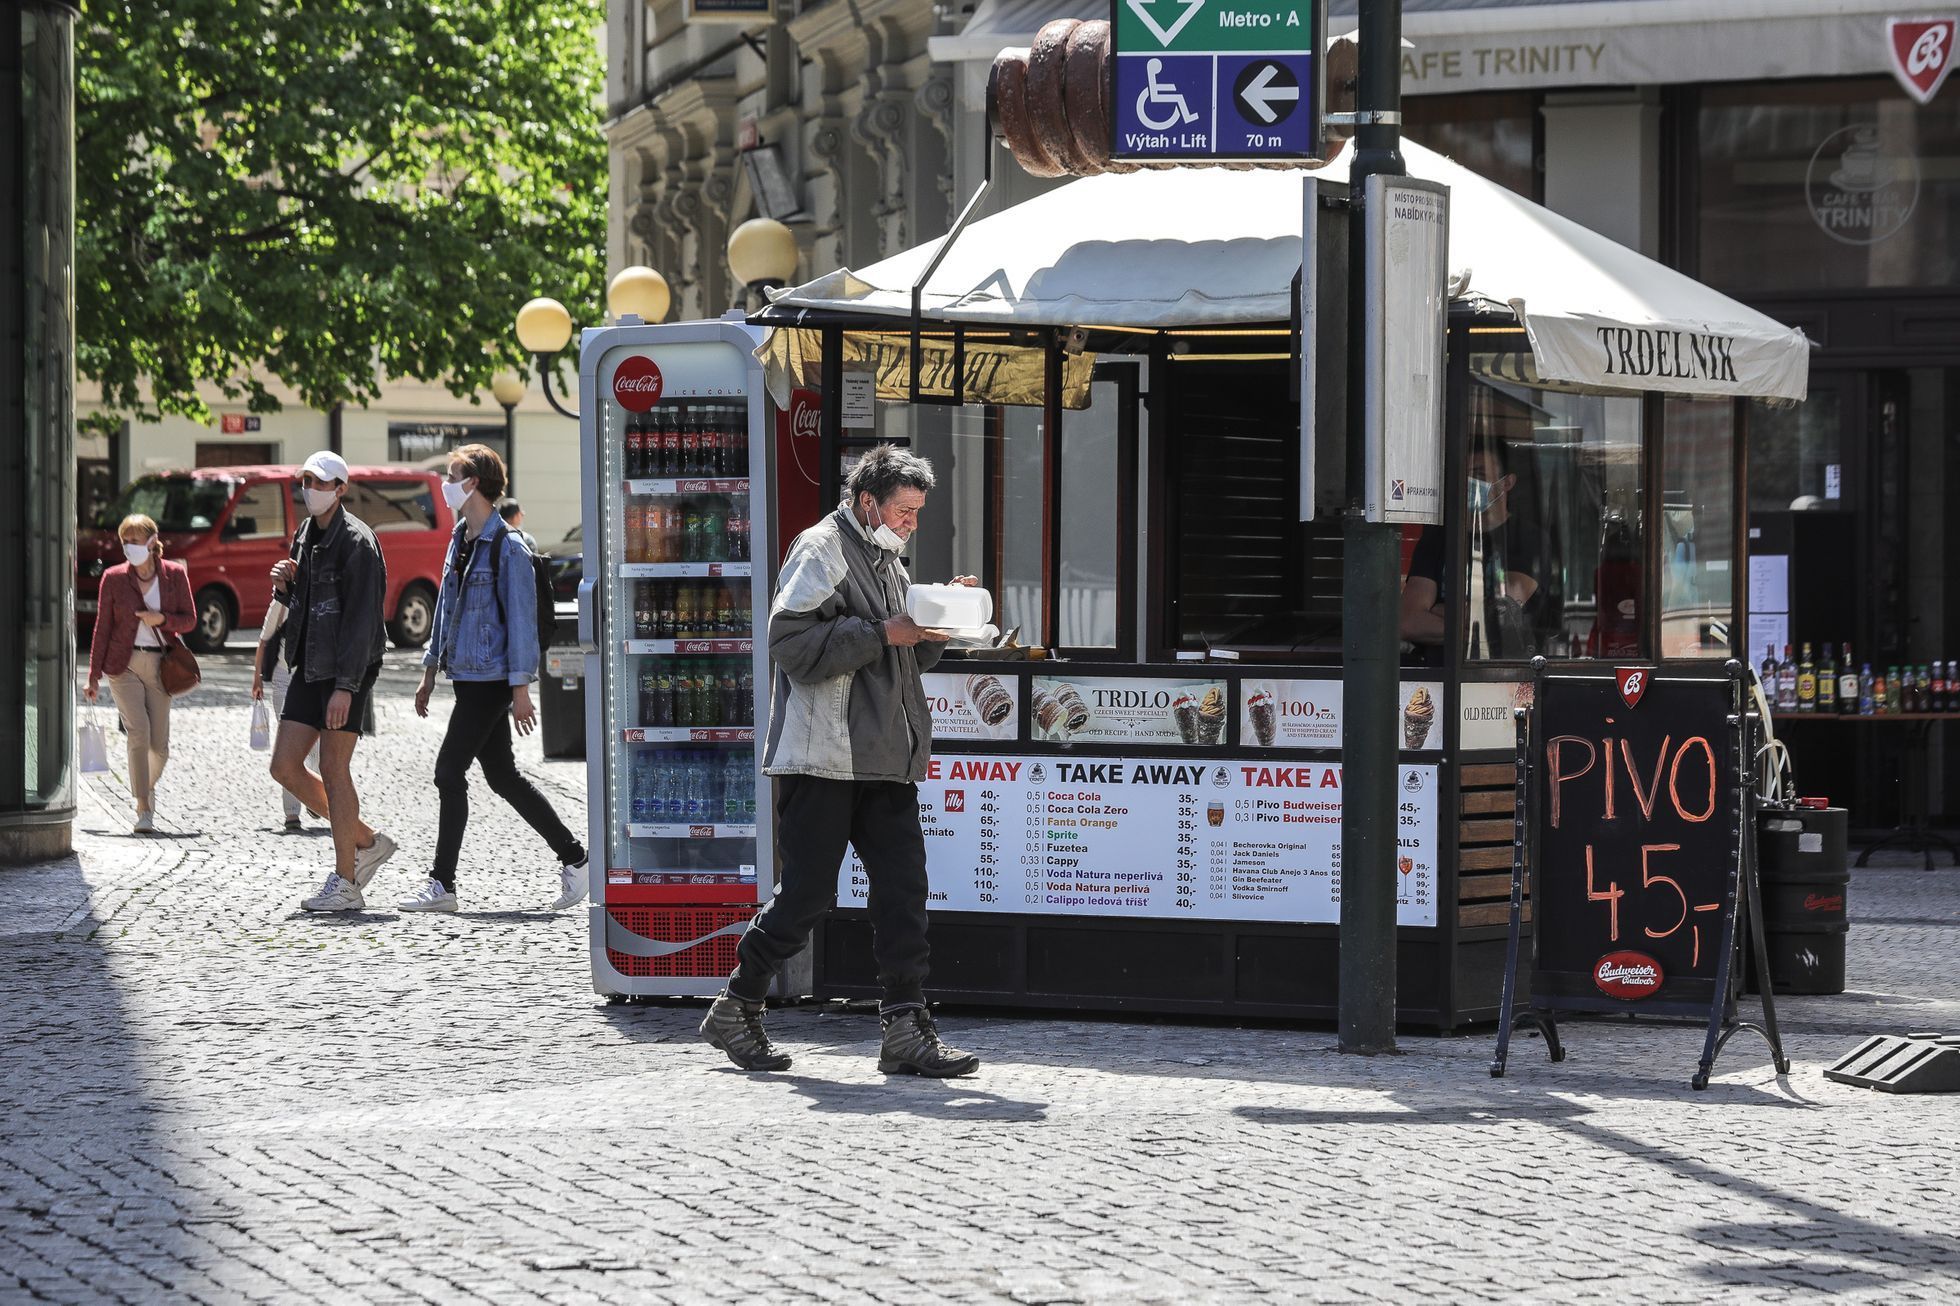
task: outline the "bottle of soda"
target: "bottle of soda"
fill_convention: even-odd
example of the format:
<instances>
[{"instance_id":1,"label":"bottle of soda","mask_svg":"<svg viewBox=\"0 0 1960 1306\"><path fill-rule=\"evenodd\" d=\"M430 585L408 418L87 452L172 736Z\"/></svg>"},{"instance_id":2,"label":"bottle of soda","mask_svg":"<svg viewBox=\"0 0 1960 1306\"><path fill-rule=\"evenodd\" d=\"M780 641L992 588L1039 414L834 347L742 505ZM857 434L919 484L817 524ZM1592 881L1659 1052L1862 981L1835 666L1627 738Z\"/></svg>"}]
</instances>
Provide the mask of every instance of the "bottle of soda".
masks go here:
<instances>
[{"instance_id":1,"label":"bottle of soda","mask_svg":"<svg viewBox=\"0 0 1960 1306\"><path fill-rule=\"evenodd\" d=\"M740 663L737 700L738 710L738 725L751 727L755 724L754 707L754 681L752 664L745 660Z\"/></svg>"},{"instance_id":2,"label":"bottle of soda","mask_svg":"<svg viewBox=\"0 0 1960 1306\"><path fill-rule=\"evenodd\" d=\"M671 728L675 724L674 719L673 681L670 669L662 661L656 668L654 675L654 686L650 713L645 719L647 725L663 729Z\"/></svg>"},{"instance_id":3,"label":"bottle of soda","mask_svg":"<svg viewBox=\"0 0 1960 1306\"><path fill-rule=\"evenodd\" d=\"M728 558L733 561L750 561L750 541L749 498L744 493L730 496L726 526L728 541Z\"/></svg>"},{"instance_id":4,"label":"bottle of soda","mask_svg":"<svg viewBox=\"0 0 1960 1306\"><path fill-rule=\"evenodd\" d=\"M1936 683L1934 679L1935 671L1927 664L1920 664L1920 712L1930 713L1939 711L1940 696L1943 692L1943 681Z\"/></svg>"},{"instance_id":5,"label":"bottle of soda","mask_svg":"<svg viewBox=\"0 0 1960 1306\"><path fill-rule=\"evenodd\" d=\"M727 561L729 556L729 539L727 527L727 512L724 499L717 496L706 499L702 512L703 518L702 533L703 537L704 561Z\"/></svg>"},{"instance_id":6,"label":"bottle of soda","mask_svg":"<svg viewBox=\"0 0 1960 1306\"><path fill-rule=\"evenodd\" d=\"M1948 712L1960 711L1960 661L1950 660L1947 663L1947 693L1944 705L1942 710Z\"/></svg>"},{"instance_id":7,"label":"bottle of soda","mask_svg":"<svg viewBox=\"0 0 1960 1306\"><path fill-rule=\"evenodd\" d=\"M737 405L729 410L731 435L728 472L731 477L744 478L749 477L749 443L745 405Z\"/></svg>"},{"instance_id":8,"label":"bottle of soda","mask_svg":"<svg viewBox=\"0 0 1960 1306\"><path fill-rule=\"evenodd\" d=\"M652 594L652 582L638 581L633 586L634 603L633 624L633 639L654 639L657 621Z\"/></svg>"},{"instance_id":9,"label":"bottle of soda","mask_svg":"<svg viewBox=\"0 0 1960 1306\"><path fill-rule=\"evenodd\" d=\"M740 725L739 684L733 664L726 659L720 663L717 680L717 691L719 702L719 724L726 726Z\"/></svg>"},{"instance_id":10,"label":"bottle of soda","mask_svg":"<svg viewBox=\"0 0 1960 1306\"><path fill-rule=\"evenodd\" d=\"M1902 688L1900 681L1900 670L1898 664L1889 664L1884 683L1885 687L1885 712L1896 713L1901 710Z\"/></svg>"}]
</instances>

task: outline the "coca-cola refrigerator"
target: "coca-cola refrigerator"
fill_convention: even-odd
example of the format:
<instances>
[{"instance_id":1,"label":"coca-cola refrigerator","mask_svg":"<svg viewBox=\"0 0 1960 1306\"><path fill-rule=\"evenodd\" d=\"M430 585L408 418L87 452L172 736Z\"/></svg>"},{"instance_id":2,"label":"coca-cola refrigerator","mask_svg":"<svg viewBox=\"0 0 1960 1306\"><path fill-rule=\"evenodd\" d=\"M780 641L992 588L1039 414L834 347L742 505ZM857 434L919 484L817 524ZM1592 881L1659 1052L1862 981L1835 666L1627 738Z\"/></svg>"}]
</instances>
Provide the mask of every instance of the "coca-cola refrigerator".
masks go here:
<instances>
[{"instance_id":1,"label":"coca-cola refrigerator","mask_svg":"<svg viewBox=\"0 0 1960 1306\"><path fill-rule=\"evenodd\" d=\"M587 675L588 796L591 858L590 953L594 988L610 998L713 995L734 965L737 938L773 884L770 802L758 764L768 683L764 625L776 555L767 507L772 417L755 349L763 334L734 320L592 328L583 335L580 365L584 562L577 607Z\"/></svg>"}]
</instances>

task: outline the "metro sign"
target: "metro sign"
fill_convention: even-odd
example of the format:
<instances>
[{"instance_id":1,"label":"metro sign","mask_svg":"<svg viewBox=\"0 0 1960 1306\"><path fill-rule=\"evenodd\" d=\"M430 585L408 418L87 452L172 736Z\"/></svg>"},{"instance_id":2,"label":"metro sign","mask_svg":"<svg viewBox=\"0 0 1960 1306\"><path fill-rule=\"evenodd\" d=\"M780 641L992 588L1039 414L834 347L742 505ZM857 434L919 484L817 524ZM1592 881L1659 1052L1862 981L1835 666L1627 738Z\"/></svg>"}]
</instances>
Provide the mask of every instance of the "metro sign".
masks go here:
<instances>
[{"instance_id":1,"label":"metro sign","mask_svg":"<svg viewBox=\"0 0 1960 1306\"><path fill-rule=\"evenodd\" d=\"M1113 72L1112 158L1202 161L1312 158L1319 146L1318 37L1325 29L1324 0L1111 0Z\"/></svg>"}]
</instances>

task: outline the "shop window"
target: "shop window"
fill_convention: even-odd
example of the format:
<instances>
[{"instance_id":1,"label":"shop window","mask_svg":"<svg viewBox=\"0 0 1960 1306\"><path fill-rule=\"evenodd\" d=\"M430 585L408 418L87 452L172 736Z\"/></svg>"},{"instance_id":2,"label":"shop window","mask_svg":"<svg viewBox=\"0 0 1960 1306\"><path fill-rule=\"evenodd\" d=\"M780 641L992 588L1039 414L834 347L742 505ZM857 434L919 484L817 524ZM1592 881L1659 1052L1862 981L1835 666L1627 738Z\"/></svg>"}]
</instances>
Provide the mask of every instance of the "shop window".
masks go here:
<instances>
[{"instance_id":1,"label":"shop window","mask_svg":"<svg viewBox=\"0 0 1960 1306\"><path fill-rule=\"evenodd\" d=\"M985 487L986 447L999 410L987 405L945 406L884 403L877 405L879 439L908 448L931 463L938 483L919 519L919 526L907 550L908 570L921 583L945 582L958 575L986 576ZM860 455L855 451L843 458L845 475Z\"/></svg>"},{"instance_id":2,"label":"shop window","mask_svg":"<svg viewBox=\"0 0 1960 1306\"><path fill-rule=\"evenodd\" d=\"M1658 527L1661 531L1661 657L1726 659L1731 653L1731 629L1735 612L1734 406L1731 400L1696 400L1671 397L1664 400L1662 449L1664 498Z\"/></svg>"},{"instance_id":3,"label":"shop window","mask_svg":"<svg viewBox=\"0 0 1960 1306\"><path fill-rule=\"evenodd\" d=\"M389 429L389 459L396 464L445 469L449 454L456 448L472 443L483 444L508 460L506 426L447 422L390 422Z\"/></svg>"},{"instance_id":4,"label":"shop window","mask_svg":"<svg viewBox=\"0 0 1960 1306\"><path fill-rule=\"evenodd\" d=\"M1043 631L1044 574L1043 567L1045 513L1043 471L1044 414L1040 409L1022 406L1000 407L993 472L988 491L992 501L995 530L996 622L1003 631L1019 626L1023 643L1047 642L1056 633Z\"/></svg>"},{"instance_id":5,"label":"shop window","mask_svg":"<svg viewBox=\"0 0 1960 1306\"><path fill-rule=\"evenodd\" d=\"M1946 95L1917 106L1889 77L1704 87L1692 142L1697 152L1699 277L1710 285L1742 292L1953 286L1960 283L1960 97Z\"/></svg>"},{"instance_id":6,"label":"shop window","mask_svg":"<svg viewBox=\"0 0 1960 1306\"><path fill-rule=\"evenodd\" d=\"M1846 511L1850 504L1844 485L1845 467L1839 390L1813 387L1808 400L1796 406L1774 406L1759 401L1752 403L1748 423L1750 509L1757 512Z\"/></svg>"},{"instance_id":7,"label":"shop window","mask_svg":"<svg viewBox=\"0 0 1960 1306\"><path fill-rule=\"evenodd\" d=\"M1538 132L1540 96L1535 93L1497 93L1407 97L1403 101L1404 135L1480 176L1534 201L1543 200L1543 172Z\"/></svg>"},{"instance_id":8,"label":"shop window","mask_svg":"<svg viewBox=\"0 0 1960 1306\"><path fill-rule=\"evenodd\" d=\"M1642 484L1644 445L1640 399L1564 393L1496 379L1498 361L1514 370L1515 359L1473 355L1467 426L1462 648L1470 661L1640 656L1644 615ZM1410 578L1442 575L1440 532L1431 531L1416 548Z\"/></svg>"},{"instance_id":9,"label":"shop window","mask_svg":"<svg viewBox=\"0 0 1960 1306\"><path fill-rule=\"evenodd\" d=\"M1065 413L1062 424L1060 550L1058 584L1060 647L1071 649L1114 649L1117 644L1118 540L1118 445L1123 389L1112 381L1092 384L1090 408Z\"/></svg>"}]
</instances>

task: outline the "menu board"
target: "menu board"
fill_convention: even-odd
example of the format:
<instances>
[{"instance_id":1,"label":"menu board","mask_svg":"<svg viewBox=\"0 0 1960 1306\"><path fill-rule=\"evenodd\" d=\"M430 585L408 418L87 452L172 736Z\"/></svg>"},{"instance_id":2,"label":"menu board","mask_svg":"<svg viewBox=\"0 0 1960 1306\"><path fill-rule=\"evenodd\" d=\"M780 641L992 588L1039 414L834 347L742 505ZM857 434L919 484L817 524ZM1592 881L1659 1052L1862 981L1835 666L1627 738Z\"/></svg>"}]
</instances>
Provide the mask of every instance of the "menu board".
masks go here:
<instances>
[{"instance_id":1,"label":"menu board","mask_svg":"<svg viewBox=\"0 0 1960 1306\"><path fill-rule=\"evenodd\" d=\"M1223 743L1229 696L1226 681L1143 678L1086 678L1035 676L1030 683L1033 737L1038 741L1088 743L1156 743L1213 746Z\"/></svg>"},{"instance_id":2,"label":"menu board","mask_svg":"<svg viewBox=\"0 0 1960 1306\"><path fill-rule=\"evenodd\" d=\"M1332 923L1338 921L1342 766L1338 764L1231 760L936 755L919 790L933 909L1098 917ZM1436 925L1438 769L1430 764L1401 766L1398 794L1398 924ZM844 867L840 904L867 905L866 873L853 848Z\"/></svg>"},{"instance_id":3,"label":"menu board","mask_svg":"<svg viewBox=\"0 0 1960 1306\"><path fill-rule=\"evenodd\" d=\"M924 673L923 687L933 718L932 736L936 740L1012 740L1017 738L1019 678L1013 675L1002 676L986 672L965 673Z\"/></svg>"},{"instance_id":4,"label":"menu board","mask_svg":"<svg viewBox=\"0 0 1960 1306\"><path fill-rule=\"evenodd\" d=\"M1339 749L1342 745L1344 692L1341 680L1248 680L1242 685L1241 743L1247 746L1266 747ZM1443 703L1443 684L1439 681L1404 681L1398 696L1398 747L1410 751L1442 751L1444 734L1438 722Z\"/></svg>"}]
</instances>

